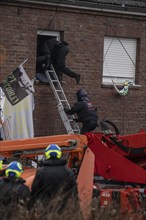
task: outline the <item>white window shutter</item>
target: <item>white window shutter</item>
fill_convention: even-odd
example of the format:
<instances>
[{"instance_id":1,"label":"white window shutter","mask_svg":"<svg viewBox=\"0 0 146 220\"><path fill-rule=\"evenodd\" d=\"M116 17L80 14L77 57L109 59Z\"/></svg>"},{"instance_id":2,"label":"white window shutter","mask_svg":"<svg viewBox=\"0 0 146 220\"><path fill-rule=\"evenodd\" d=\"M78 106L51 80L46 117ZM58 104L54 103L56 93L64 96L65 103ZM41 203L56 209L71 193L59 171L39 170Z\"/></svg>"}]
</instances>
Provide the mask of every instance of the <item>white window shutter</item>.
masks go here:
<instances>
[{"instance_id":1,"label":"white window shutter","mask_svg":"<svg viewBox=\"0 0 146 220\"><path fill-rule=\"evenodd\" d=\"M135 82L135 74L136 54L137 39L125 38L109 37L105 37L104 40L104 48L103 67L103 74L102 83L105 84L112 84L112 79L118 83L122 83L127 80L130 80L131 82Z\"/></svg>"}]
</instances>

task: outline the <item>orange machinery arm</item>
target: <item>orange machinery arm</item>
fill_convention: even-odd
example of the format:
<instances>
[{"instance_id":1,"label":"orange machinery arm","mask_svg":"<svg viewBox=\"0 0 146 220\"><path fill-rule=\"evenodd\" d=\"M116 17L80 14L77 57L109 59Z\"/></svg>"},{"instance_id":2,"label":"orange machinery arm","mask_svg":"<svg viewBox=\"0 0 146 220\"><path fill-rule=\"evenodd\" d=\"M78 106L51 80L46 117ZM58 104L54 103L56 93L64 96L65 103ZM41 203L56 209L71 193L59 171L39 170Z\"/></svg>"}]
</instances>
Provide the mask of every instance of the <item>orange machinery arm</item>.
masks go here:
<instances>
[{"instance_id":1,"label":"orange machinery arm","mask_svg":"<svg viewBox=\"0 0 146 220\"><path fill-rule=\"evenodd\" d=\"M27 139L7 140L1 141L0 144L0 155L7 158L15 158L16 155L20 158L29 158L33 160L35 159L35 156L44 154L44 149L49 145L54 143L60 146L62 150L63 154L68 154L68 166L72 168L73 166L73 158L77 158L80 164L81 160L82 161L84 154L84 148L87 144L87 139L85 135L69 134L63 134L65 135L46 136L42 137L38 137ZM27 167L24 169L28 171L23 173L24 177L28 179L28 176L32 176L36 171L36 169L30 169L30 167Z\"/></svg>"},{"instance_id":2,"label":"orange machinery arm","mask_svg":"<svg viewBox=\"0 0 146 220\"><path fill-rule=\"evenodd\" d=\"M0 142L0 155L7 158L14 157L17 155L22 158L28 157L27 158L33 159L36 157L35 156L44 154L44 149L49 145L53 143L56 144L61 147L63 154L68 153L69 153L68 164L69 167L72 167L73 159L75 156L80 161L82 160L84 151L84 146L87 146L87 139L85 135L75 134L65 134L61 135L47 136L42 137L38 137L26 139L9 140L5 140Z\"/></svg>"},{"instance_id":3,"label":"orange machinery arm","mask_svg":"<svg viewBox=\"0 0 146 220\"><path fill-rule=\"evenodd\" d=\"M83 147L87 145L87 139L85 135L71 134L63 134L65 135L46 136L42 137L38 137L26 139L10 140L5 140L0 142L0 154L5 157L10 157L14 155L17 151L25 153L26 152L31 155L38 155L40 154L39 150L43 150L44 149L49 145L53 143L59 145L60 147L64 147L63 149L70 152L70 148L72 147L72 151L77 152L75 151L79 151L84 148Z\"/></svg>"}]
</instances>

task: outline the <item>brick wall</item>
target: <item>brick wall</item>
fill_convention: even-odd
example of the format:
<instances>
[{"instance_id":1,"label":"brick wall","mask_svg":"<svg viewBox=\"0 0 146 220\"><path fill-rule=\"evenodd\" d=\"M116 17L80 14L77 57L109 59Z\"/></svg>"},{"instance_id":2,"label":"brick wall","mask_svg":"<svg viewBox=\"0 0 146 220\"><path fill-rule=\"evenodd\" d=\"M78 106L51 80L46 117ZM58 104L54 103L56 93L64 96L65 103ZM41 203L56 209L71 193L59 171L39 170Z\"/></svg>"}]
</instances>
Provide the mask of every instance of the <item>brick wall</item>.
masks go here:
<instances>
[{"instance_id":1,"label":"brick wall","mask_svg":"<svg viewBox=\"0 0 146 220\"><path fill-rule=\"evenodd\" d=\"M89 93L91 99L98 108L98 112L100 119L106 118L116 124L122 134L138 132L142 128L146 129L146 78L146 18L134 15L120 15L112 13L97 12L62 8L56 8L45 6L38 6L26 4L4 4L0 6L0 49L1 53L0 58L0 82L21 63L28 57L28 60L24 67L31 80L35 75L37 29L62 31L65 39L70 45L70 52L67 58L67 65L81 75L81 81L80 85L76 85L75 80L64 75L65 84L62 86L71 105L75 102L75 94L78 89L84 87ZM120 97L115 91L113 87L107 88L101 87L102 75L102 71L103 43L105 35L115 36L112 27L118 37L130 37L139 39L138 52L138 62L136 80L137 84L143 85L140 89L131 89L126 97ZM56 101L49 85L45 85L35 84L35 103L34 118L35 136L62 134L66 132L56 109Z\"/></svg>"}]
</instances>

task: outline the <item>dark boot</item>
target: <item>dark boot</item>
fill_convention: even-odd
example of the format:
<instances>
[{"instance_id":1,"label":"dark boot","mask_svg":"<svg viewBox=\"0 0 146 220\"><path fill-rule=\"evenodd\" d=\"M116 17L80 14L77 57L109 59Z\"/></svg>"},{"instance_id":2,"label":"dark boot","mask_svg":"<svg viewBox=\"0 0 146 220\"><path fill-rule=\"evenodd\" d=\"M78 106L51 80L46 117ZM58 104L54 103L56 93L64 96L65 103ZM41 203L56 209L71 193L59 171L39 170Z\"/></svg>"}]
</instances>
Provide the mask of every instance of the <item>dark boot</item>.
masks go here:
<instances>
[{"instance_id":1,"label":"dark boot","mask_svg":"<svg viewBox=\"0 0 146 220\"><path fill-rule=\"evenodd\" d=\"M79 84L80 80L80 74L76 74L75 79L77 84Z\"/></svg>"}]
</instances>

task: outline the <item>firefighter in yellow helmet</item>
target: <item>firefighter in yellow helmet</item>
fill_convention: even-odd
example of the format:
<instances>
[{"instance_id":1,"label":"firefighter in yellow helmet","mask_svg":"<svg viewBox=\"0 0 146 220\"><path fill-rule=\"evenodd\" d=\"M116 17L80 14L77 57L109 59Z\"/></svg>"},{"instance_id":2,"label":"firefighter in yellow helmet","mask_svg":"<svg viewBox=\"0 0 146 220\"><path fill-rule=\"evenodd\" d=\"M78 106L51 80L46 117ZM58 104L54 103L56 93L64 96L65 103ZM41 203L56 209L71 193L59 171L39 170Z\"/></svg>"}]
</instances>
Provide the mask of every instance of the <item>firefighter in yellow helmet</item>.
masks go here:
<instances>
[{"instance_id":1,"label":"firefighter in yellow helmet","mask_svg":"<svg viewBox=\"0 0 146 220\"><path fill-rule=\"evenodd\" d=\"M3 162L4 161L0 160L0 170L2 170L3 166Z\"/></svg>"},{"instance_id":2,"label":"firefighter in yellow helmet","mask_svg":"<svg viewBox=\"0 0 146 220\"><path fill-rule=\"evenodd\" d=\"M0 177L6 176L5 175L5 170L3 166L3 159L0 158ZM2 177L0 180L0 184L2 181Z\"/></svg>"},{"instance_id":3,"label":"firefighter in yellow helmet","mask_svg":"<svg viewBox=\"0 0 146 220\"><path fill-rule=\"evenodd\" d=\"M36 175L32 184L32 198L34 198L34 200L40 199L44 204L50 204L50 201L55 198L56 194L61 196L61 203L57 204L58 205L58 209L63 211L63 209L67 203L68 199L72 197L77 195L77 186L75 177L73 171L69 168L67 166L67 161L62 159L62 153L61 149L58 145L54 144L50 144L45 150L45 160L43 163L42 167L38 169Z\"/></svg>"},{"instance_id":4,"label":"firefighter in yellow helmet","mask_svg":"<svg viewBox=\"0 0 146 220\"><path fill-rule=\"evenodd\" d=\"M21 178L21 173L22 175L23 169L21 163L17 162L18 161L14 161L9 164L8 165L5 170L5 176L7 176L2 179L3 180L0 187L0 196L1 204L2 204L7 207L10 205L15 204L15 203L18 204L23 201L23 203L27 205L27 204L30 199L30 191L28 187L24 184L25 182L25 180Z\"/></svg>"}]
</instances>

